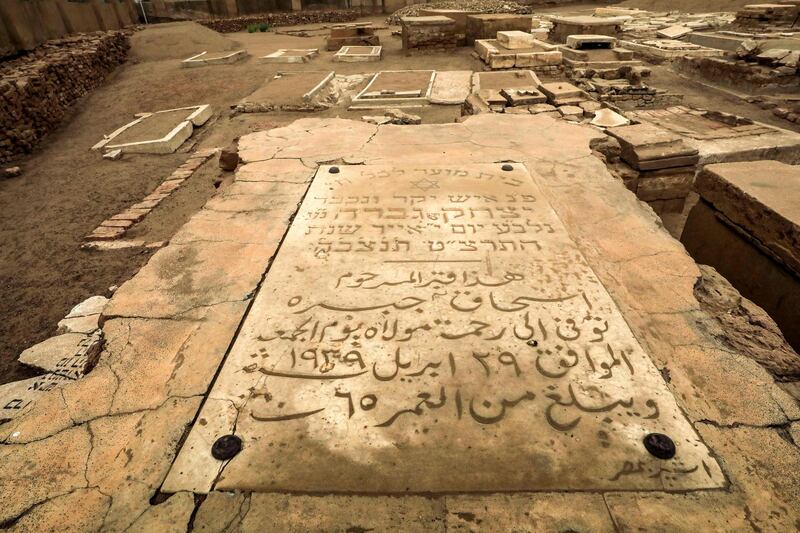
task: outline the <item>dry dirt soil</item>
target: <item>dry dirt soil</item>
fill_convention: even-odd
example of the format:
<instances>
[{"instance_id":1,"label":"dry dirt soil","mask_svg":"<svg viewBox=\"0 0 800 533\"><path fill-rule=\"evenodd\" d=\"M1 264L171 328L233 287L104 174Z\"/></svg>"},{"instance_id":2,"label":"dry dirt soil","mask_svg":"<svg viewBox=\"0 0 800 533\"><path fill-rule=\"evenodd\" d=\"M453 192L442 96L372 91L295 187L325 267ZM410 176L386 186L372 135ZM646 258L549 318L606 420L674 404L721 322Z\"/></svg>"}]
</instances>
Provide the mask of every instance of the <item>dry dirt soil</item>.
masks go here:
<instances>
[{"instance_id":1,"label":"dry dirt soil","mask_svg":"<svg viewBox=\"0 0 800 533\"><path fill-rule=\"evenodd\" d=\"M285 125L309 113L232 114L231 107L258 88L280 70L334 70L338 74L361 74L382 70L427 69L450 70L482 70L482 64L471 56L472 50L463 46L450 54L406 55L389 28L378 31L385 51L380 63L334 63L331 52L324 51L324 38L319 31L307 38L273 33L237 33L223 36L191 22L152 26L133 35L130 60L114 72L103 85L76 105L70 117L38 147L35 153L16 162L25 171L21 177L0 182L0 354L0 384L34 374L15 360L23 349L54 334L58 322L75 304L92 295L107 294L109 286L122 284L146 262L152 252L140 250L92 252L80 250L82 238L106 218L141 200L187 158L187 153L199 148L224 147L245 133ZM89 148L108 133L133 119L133 114L210 103L216 114L174 155L128 155L119 161L105 161ZM215 180L230 181L212 160L130 232L130 237L152 242L167 240L213 193ZM687 101L749 116L786 128L789 124L756 107L699 85L689 84L660 65L653 79L690 95ZM205 50L211 52L247 48L250 58L232 65L182 69L179 61ZM255 59L281 48L321 48L321 55L307 64L259 64ZM461 113L457 106L433 106L415 111L426 123L455 121ZM348 111L341 105L313 115L324 117L360 118L378 111ZM564 11L585 10L590 8L566 5ZM377 25L383 25L386 17L371 17Z\"/></svg>"}]
</instances>

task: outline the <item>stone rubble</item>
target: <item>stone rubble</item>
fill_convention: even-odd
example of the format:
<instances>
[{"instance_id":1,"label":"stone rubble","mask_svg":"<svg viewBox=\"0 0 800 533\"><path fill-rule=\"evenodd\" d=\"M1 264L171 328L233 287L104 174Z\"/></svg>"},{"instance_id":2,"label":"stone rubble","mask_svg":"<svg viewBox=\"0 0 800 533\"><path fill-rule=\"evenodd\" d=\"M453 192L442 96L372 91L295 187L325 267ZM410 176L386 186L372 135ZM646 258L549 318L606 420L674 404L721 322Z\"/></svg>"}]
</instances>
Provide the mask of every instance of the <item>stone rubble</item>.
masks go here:
<instances>
[{"instance_id":1,"label":"stone rubble","mask_svg":"<svg viewBox=\"0 0 800 533\"><path fill-rule=\"evenodd\" d=\"M423 10L434 9L452 9L482 13L503 13L528 14L533 12L533 7L520 4L510 0L506 1L502 0L447 0L445 1L439 1L423 4L413 4L402 8L394 12L387 19L387 24L392 25L399 25L401 17L411 16L412 17L420 16Z\"/></svg>"},{"instance_id":2,"label":"stone rubble","mask_svg":"<svg viewBox=\"0 0 800 533\"><path fill-rule=\"evenodd\" d=\"M232 33L246 30L249 25L265 23L271 26L290 26L320 23L337 23L352 22L358 18L359 12L355 10L338 9L336 10L323 10L280 12L236 17L232 18L205 19L199 18L196 22L220 33Z\"/></svg>"},{"instance_id":3,"label":"stone rubble","mask_svg":"<svg viewBox=\"0 0 800 533\"><path fill-rule=\"evenodd\" d=\"M0 163L31 151L45 135L57 127L75 101L102 83L106 76L127 58L129 43L128 32L113 31L78 35L48 42L22 57L0 63Z\"/></svg>"}]
</instances>

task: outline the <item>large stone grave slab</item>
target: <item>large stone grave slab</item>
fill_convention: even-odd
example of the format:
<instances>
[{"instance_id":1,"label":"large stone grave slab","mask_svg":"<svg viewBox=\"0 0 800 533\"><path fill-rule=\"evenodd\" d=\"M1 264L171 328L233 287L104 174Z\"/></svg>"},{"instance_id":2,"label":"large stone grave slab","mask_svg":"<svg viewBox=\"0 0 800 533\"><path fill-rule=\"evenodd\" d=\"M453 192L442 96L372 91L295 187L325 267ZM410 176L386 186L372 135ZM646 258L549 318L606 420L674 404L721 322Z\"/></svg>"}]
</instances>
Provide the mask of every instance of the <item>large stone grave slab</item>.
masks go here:
<instances>
[{"instance_id":1,"label":"large stone grave slab","mask_svg":"<svg viewBox=\"0 0 800 533\"><path fill-rule=\"evenodd\" d=\"M523 164L500 163L438 166L321 166L214 385L163 486L166 492L224 490L385 493L410 493L536 490L683 490L721 487L725 481L719 466L683 415L657 369L634 337L622 315ZM216 439L233 432L243 440L242 452L224 464L209 453ZM651 433L667 434L677 446L674 459L658 459L647 451L642 441Z\"/></svg>"}]
</instances>

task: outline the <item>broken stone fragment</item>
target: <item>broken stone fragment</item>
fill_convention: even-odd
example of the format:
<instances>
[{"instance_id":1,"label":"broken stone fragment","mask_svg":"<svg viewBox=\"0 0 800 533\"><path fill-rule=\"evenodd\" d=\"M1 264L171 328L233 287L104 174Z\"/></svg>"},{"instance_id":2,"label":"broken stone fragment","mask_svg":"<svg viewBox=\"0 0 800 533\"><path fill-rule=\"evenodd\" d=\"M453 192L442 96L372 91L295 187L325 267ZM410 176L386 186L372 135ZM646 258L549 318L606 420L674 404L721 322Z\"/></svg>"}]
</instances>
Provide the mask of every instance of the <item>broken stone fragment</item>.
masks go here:
<instances>
[{"instance_id":1,"label":"broken stone fragment","mask_svg":"<svg viewBox=\"0 0 800 533\"><path fill-rule=\"evenodd\" d=\"M93 332L99 328L99 317L109 300L103 296L92 296L73 307L67 315L58 324L58 333L79 333L88 334Z\"/></svg>"},{"instance_id":2,"label":"broken stone fragment","mask_svg":"<svg viewBox=\"0 0 800 533\"><path fill-rule=\"evenodd\" d=\"M225 171L234 171L238 165L240 160L239 156L237 143L233 143L220 152L219 163L220 168Z\"/></svg>"},{"instance_id":3,"label":"broken stone fragment","mask_svg":"<svg viewBox=\"0 0 800 533\"><path fill-rule=\"evenodd\" d=\"M556 107L552 105L543 103L541 104L536 104L528 108L531 114L535 114L556 111Z\"/></svg>"},{"instance_id":4,"label":"broken stone fragment","mask_svg":"<svg viewBox=\"0 0 800 533\"><path fill-rule=\"evenodd\" d=\"M742 42L739 46L737 50L737 55L740 57L746 57L750 55L754 54L758 51L759 47L759 43L754 40L749 39Z\"/></svg>"},{"instance_id":5,"label":"broken stone fragment","mask_svg":"<svg viewBox=\"0 0 800 533\"><path fill-rule=\"evenodd\" d=\"M73 333L68 333L52 337L23 351L19 358L21 363L49 372L56 373L72 379L77 379L83 376L89 367L95 363L101 349L101 338L99 333L89 335Z\"/></svg>"},{"instance_id":6,"label":"broken stone fragment","mask_svg":"<svg viewBox=\"0 0 800 533\"><path fill-rule=\"evenodd\" d=\"M111 160L115 161L121 159L122 157L122 150L120 149L116 149L108 152L103 155L102 158L106 160Z\"/></svg>"},{"instance_id":7,"label":"broken stone fragment","mask_svg":"<svg viewBox=\"0 0 800 533\"><path fill-rule=\"evenodd\" d=\"M630 124L630 120L610 109L600 109L594 113L594 117L591 122L592 125L608 128L609 127L613 127L622 126Z\"/></svg>"},{"instance_id":8,"label":"broken stone fragment","mask_svg":"<svg viewBox=\"0 0 800 533\"><path fill-rule=\"evenodd\" d=\"M72 317L63 319L58 322L57 332L58 334L71 333L78 333L87 334L99 329L99 314L92 314L92 315Z\"/></svg>"},{"instance_id":9,"label":"broken stone fragment","mask_svg":"<svg viewBox=\"0 0 800 533\"><path fill-rule=\"evenodd\" d=\"M102 312L109 300L105 297L100 295L90 297L72 308L65 318L70 318L98 314Z\"/></svg>"},{"instance_id":10,"label":"broken stone fragment","mask_svg":"<svg viewBox=\"0 0 800 533\"><path fill-rule=\"evenodd\" d=\"M375 116L362 116L362 121L373 124L380 125L386 124L390 123L392 119L390 117L374 115Z\"/></svg>"},{"instance_id":11,"label":"broken stone fragment","mask_svg":"<svg viewBox=\"0 0 800 533\"><path fill-rule=\"evenodd\" d=\"M565 117L582 117L584 112L584 111L580 106L566 105L564 106L559 106L558 111Z\"/></svg>"},{"instance_id":12,"label":"broken stone fragment","mask_svg":"<svg viewBox=\"0 0 800 533\"><path fill-rule=\"evenodd\" d=\"M789 55L791 51L784 49L772 49L759 53L756 57L757 62L761 64L773 64L778 63Z\"/></svg>"},{"instance_id":13,"label":"broken stone fragment","mask_svg":"<svg viewBox=\"0 0 800 533\"><path fill-rule=\"evenodd\" d=\"M403 112L401 109L387 109L384 115L392 119L391 122L394 124L400 124L404 125L413 124L421 124L421 117Z\"/></svg>"},{"instance_id":14,"label":"broken stone fragment","mask_svg":"<svg viewBox=\"0 0 800 533\"><path fill-rule=\"evenodd\" d=\"M12 178L20 176L22 174L22 170L18 165L13 167L9 167L4 169L1 176L3 178Z\"/></svg>"}]
</instances>

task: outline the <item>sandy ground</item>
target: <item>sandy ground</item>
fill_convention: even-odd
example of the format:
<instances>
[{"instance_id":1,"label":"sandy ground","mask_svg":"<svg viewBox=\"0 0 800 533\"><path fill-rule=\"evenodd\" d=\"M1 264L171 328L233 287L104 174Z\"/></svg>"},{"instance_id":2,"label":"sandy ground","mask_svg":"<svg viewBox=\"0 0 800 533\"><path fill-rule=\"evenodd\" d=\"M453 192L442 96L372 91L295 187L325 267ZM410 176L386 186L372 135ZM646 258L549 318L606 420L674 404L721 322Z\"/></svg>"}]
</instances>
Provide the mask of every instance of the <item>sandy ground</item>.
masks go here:
<instances>
[{"instance_id":1,"label":"sandy ground","mask_svg":"<svg viewBox=\"0 0 800 533\"><path fill-rule=\"evenodd\" d=\"M401 42L389 29L379 30L385 54L380 63L333 63L333 53L324 51L324 36L299 37L270 33L237 33L224 36L188 22L146 28L132 37L131 60L114 72L105 85L81 101L59 130L50 135L34 154L17 162L24 170L23 177L0 182L0 281L3 296L0 306L0 384L33 375L15 360L23 349L54 334L57 322L71 307L89 296L107 293L109 287L127 280L147 261L150 253L137 250L109 252L80 251L81 239L106 218L139 201L186 159L186 152L196 148L223 147L242 134L287 124L308 113L232 114L231 107L255 90L278 71L309 70L332 70L342 75L405 69L482 70L482 65L465 46L449 54L407 55L401 49ZM88 149L106 134L133 119L134 113L211 103L216 114L178 153L170 155L130 155L119 161L105 161ZM224 175L211 160L178 191L129 233L130 237L150 241L167 240L214 192L213 182ZM687 94L687 103L734 112L788 129L790 124L736 98L687 81L663 66L654 67L653 84ZM179 61L200 52L238 49L244 47L251 54L247 60L231 65L182 69ZM321 55L307 64L258 64L256 58L282 48L321 48ZM433 106L411 110L428 123L454 122L460 115L459 106ZM370 111L350 111L337 106L313 116L354 118L377 113ZM586 12L590 6L572 5L561 9L570 12ZM370 17L376 24L383 25L385 17Z\"/></svg>"}]
</instances>

